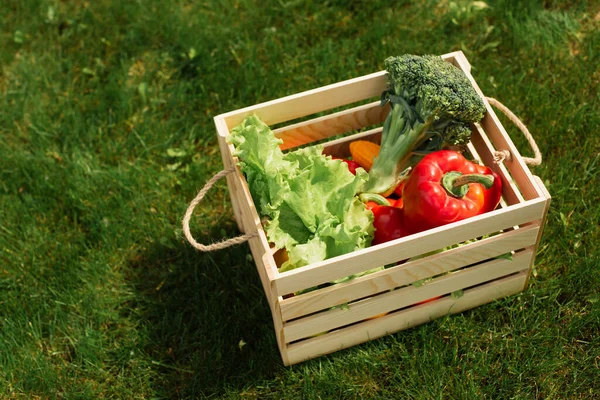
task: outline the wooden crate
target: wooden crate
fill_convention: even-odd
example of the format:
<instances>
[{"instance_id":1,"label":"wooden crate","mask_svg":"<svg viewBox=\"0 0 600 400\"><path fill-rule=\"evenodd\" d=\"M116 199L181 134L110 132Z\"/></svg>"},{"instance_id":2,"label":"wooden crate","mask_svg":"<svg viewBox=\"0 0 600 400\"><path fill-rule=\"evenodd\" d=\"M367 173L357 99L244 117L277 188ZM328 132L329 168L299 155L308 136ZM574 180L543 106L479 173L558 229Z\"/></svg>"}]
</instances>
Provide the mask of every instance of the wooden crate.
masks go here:
<instances>
[{"instance_id":1,"label":"wooden crate","mask_svg":"<svg viewBox=\"0 0 600 400\"><path fill-rule=\"evenodd\" d=\"M462 51L441 56L464 71L486 104L487 112L480 124L476 124L469 149L478 159L495 170L504 181L502 205L492 212L282 273L278 269L246 181L240 170L226 176L237 224L242 232L259 232L249 244L271 310L279 349L285 366L293 364L424 323L450 313L457 313L523 291L527 286L551 197L538 177L533 176L470 74L470 65ZM325 151L331 155L348 156L348 143L359 138L377 141L381 132L381 125L390 108L380 106L379 98L387 83L386 72L382 71L219 115L214 118L224 168L235 166L237 161L232 155L233 148L226 141L229 130L253 113L274 129L277 136L283 139L282 149L289 149L346 133L350 134L325 143ZM395 266L345 282L291 297L290 294L384 265ZM499 164L493 163L494 150L508 150L512 157ZM424 254L473 239L480 239L430 256ZM413 260L396 266L398 260ZM512 253L512 259L498 257ZM450 295L458 291L462 296Z\"/></svg>"}]
</instances>

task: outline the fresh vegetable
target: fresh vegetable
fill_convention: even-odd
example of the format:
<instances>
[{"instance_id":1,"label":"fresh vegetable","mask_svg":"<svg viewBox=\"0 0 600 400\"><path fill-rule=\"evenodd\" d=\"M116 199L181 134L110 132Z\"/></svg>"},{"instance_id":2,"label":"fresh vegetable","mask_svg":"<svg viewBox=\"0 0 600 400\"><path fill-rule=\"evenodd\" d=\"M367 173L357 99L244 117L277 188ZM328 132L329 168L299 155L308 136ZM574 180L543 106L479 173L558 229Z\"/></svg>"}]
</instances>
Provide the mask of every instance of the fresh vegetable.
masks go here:
<instances>
[{"instance_id":1,"label":"fresh vegetable","mask_svg":"<svg viewBox=\"0 0 600 400\"><path fill-rule=\"evenodd\" d=\"M405 224L403 209L391 206L381 206L372 209L374 216L373 225L375 229L374 238L372 244L375 245L406 236L410 233L409 232Z\"/></svg>"},{"instance_id":2,"label":"fresh vegetable","mask_svg":"<svg viewBox=\"0 0 600 400\"><path fill-rule=\"evenodd\" d=\"M273 258L277 266L279 267L289 260L289 258L287 252L285 248L280 248L273 253Z\"/></svg>"},{"instance_id":3,"label":"fresh vegetable","mask_svg":"<svg viewBox=\"0 0 600 400\"><path fill-rule=\"evenodd\" d=\"M365 203L365 207L369 210L371 211L376 208L381 207L382 205L377 203L373 201L369 201Z\"/></svg>"},{"instance_id":4,"label":"fresh vegetable","mask_svg":"<svg viewBox=\"0 0 600 400\"><path fill-rule=\"evenodd\" d=\"M385 63L390 87L382 93L382 103L390 102L391 110L384 122L379 154L375 159L369 173L369 179L363 191L384 194L397 185L400 173L411 164L411 157L418 153L435 151L450 145L465 145L470 139L471 132L470 123L482 120L486 109L485 105L463 72L438 56L428 55L423 56L405 55L386 58Z\"/></svg>"},{"instance_id":5,"label":"fresh vegetable","mask_svg":"<svg viewBox=\"0 0 600 400\"><path fill-rule=\"evenodd\" d=\"M397 196L401 198L402 196L402 192L405 184L408 177L404 177L406 178L400 180L396 187L395 186L394 192Z\"/></svg>"},{"instance_id":6,"label":"fresh vegetable","mask_svg":"<svg viewBox=\"0 0 600 400\"><path fill-rule=\"evenodd\" d=\"M397 198L399 199L394 199L392 203L391 201L391 206L402 209L404 208L404 202L402 198Z\"/></svg>"},{"instance_id":7,"label":"fresh vegetable","mask_svg":"<svg viewBox=\"0 0 600 400\"><path fill-rule=\"evenodd\" d=\"M358 163L352 160L336 157L332 157L332 159L338 159L342 161L347 164L349 170L352 174L356 175L356 169L362 167Z\"/></svg>"},{"instance_id":8,"label":"fresh vegetable","mask_svg":"<svg viewBox=\"0 0 600 400\"><path fill-rule=\"evenodd\" d=\"M403 201L401 198L397 199L391 198L386 198L387 202L387 204L380 204L376 202L372 201L367 201L365 204L366 208L371 211L376 208L386 206L390 206L398 208L403 208Z\"/></svg>"},{"instance_id":9,"label":"fresh vegetable","mask_svg":"<svg viewBox=\"0 0 600 400\"><path fill-rule=\"evenodd\" d=\"M406 226L411 233L415 233L457 221L487 212L496 208L501 198L502 182L498 175L488 167L471 162L460 153L452 150L441 150L427 155L414 167L403 189L404 215Z\"/></svg>"},{"instance_id":10,"label":"fresh vegetable","mask_svg":"<svg viewBox=\"0 0 600 400\"><path fill-rule=\"evenodd\" d=\"M361 193L359 197L361 201L365 202L366 208L372 212L374 216L373 226L375 229L374 238L372 244L374 245L382 243L401 237L405 236L409 233L405 227L402 212L402 208L403 204L402 199L386 198L378 194L366 193Z\"/></svg>"},{"instance_id":11,"label":"fresh vegetable","mask_svg":"<svg viewBox=\"0 0 600 400\"><path fill-rule=\"evenodd\" d=\"M247 180L253 200L261 216L266 217L265 231L269 240L279 249L286 248L288 259L283 261L280 271L292 269L369 246L373 237L373 215L357 197L357 193L368 177L362 168L356 169L356 176L350 172L346 163L322 154L323 147L319 145L284 153L278 147L282 140L276 138L271 130L256 116L249 116L239 125L231 130L228 141L234 145L234 155L240 159L239 165Z\"/></svg>"},{"instance_id":12,"label":"fresh vegetable","mask_svg":"<svg viewBox=\"0 0 600 400\"><path fill-rule=\"evenodd\" d=\"M369 141L363 140L357 140L350 143L349 150L353 160L356 162L367 171L371 169L374 160L378 155L381 147L377 144Z\"/></svg>"}]
</instances>

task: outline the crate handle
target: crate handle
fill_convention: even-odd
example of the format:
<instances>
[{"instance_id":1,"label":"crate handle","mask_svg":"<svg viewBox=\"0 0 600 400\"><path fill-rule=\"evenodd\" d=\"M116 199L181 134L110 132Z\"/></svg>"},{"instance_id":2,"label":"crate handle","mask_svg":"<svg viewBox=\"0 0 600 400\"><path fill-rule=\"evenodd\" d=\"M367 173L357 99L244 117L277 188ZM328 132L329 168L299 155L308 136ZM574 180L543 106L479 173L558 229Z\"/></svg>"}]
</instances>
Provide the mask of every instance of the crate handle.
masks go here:
<instances>
[{"instance_id":1,"label":"crate handle","mask_svg":"<svg viewBox=\"0 0 600 400\"><path fill-rule=\"evenodd\" d=\"M533 137L525 125L513 112L500 102L494 98L486 97L490 105L491 105L497 108L511 120L521 131L525 136L534 153L535 158L523 157L523 160L526 164L534 166L542 164L542 156L538 146ZM499 163L506 159L510 160L512 156L508 150L500 150L494 152L494 162Z\"/></svg>"},{"instance_id":2,"label":"crate handle","mask_svg":"<svg viewBox=\"0 0 600 400\"><path fill-rule=\"evenodd\" d=\"M215 183L223 177L235 171L236 167L234 166L216 173L203 187L189 205L183 219L183 231L186 238L193 247L204 252L219 250L224 248L243 243L254 237L258 236L258 232L249 233L208 245L201 244L194 239L190 231L189 223L193 212L195 208Z\"/></svg>"}]
</instances>

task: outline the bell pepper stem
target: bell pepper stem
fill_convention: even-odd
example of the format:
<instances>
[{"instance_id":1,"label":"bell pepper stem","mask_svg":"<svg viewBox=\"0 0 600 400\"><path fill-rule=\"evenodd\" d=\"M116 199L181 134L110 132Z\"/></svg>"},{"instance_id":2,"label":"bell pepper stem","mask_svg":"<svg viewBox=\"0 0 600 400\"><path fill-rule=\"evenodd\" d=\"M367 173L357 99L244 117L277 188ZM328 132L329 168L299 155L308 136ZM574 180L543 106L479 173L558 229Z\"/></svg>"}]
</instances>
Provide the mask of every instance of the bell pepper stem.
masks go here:
<instances>
[{"instance_id":1,"label":"bell pepper stem","mask_svg":"<svg viewBox=\"0 0 600 400\"><path fill-rule=\"evenodd\" d=\"M364 203L369 202L367 201L372 201L380 205L385 205L385 206L390 205L389 201L386 198L379 194L373 193L362 193L360 194L359 195L359 199Z\"/></svg>"},{"instance_id":2,"label":"bell pepper stem","mask_svg":"<svg viewBox=\"0 0 600 400\"><path fill-rule=\"evenodd\" d=\"M463 174L457 171L451 171L444 174L442 178L442 185L449 195L459 198L464 197L468 191L468 184L473 183L481 183L486 189L490 189L493 185L495 176L487 174Z\"/></svg>"},{"instance_id":3,"label":"bell pepper stem","mask_svg":"<svg viewBox=\"0 0 600 400\"><path fill-rule=\"evenodd\" d=\"M466 175L461 175L454 181L453 186L455 187L465 185L471 183L479 183L483 185L486 189L490 189L493 185L494 181L494 176L486 174L468 174Z\"/></svg>"}]
</instances>

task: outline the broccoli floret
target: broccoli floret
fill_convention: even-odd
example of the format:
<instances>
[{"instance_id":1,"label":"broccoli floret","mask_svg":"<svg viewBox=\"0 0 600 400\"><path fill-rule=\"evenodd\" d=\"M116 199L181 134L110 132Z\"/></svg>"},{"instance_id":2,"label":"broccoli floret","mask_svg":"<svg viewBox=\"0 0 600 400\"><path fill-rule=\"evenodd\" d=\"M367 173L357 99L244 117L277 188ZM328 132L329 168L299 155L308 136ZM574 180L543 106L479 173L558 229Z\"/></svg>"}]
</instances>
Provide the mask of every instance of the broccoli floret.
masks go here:
<instances>
[{"instance_id":1,"label":"broccoli floret","mask_svg":"<svg viewBox=\"0 0 600 400\"><path fill-rule=\"evenodd\" d=\"M380 193L388 192L396 186L399 174L410 165L412 156L454 145L463 146L470 140L471 131L470 124L482 119L486 110L485 105L464 73L453 65L434 55L404 55L385 59L385 66L388 75L389 87L382 95L382 103L390 102L391 110L384 123L383 128L380 151L369 173L369 179L364 189L365 192Z\"/></svg>"}]
</instances>

